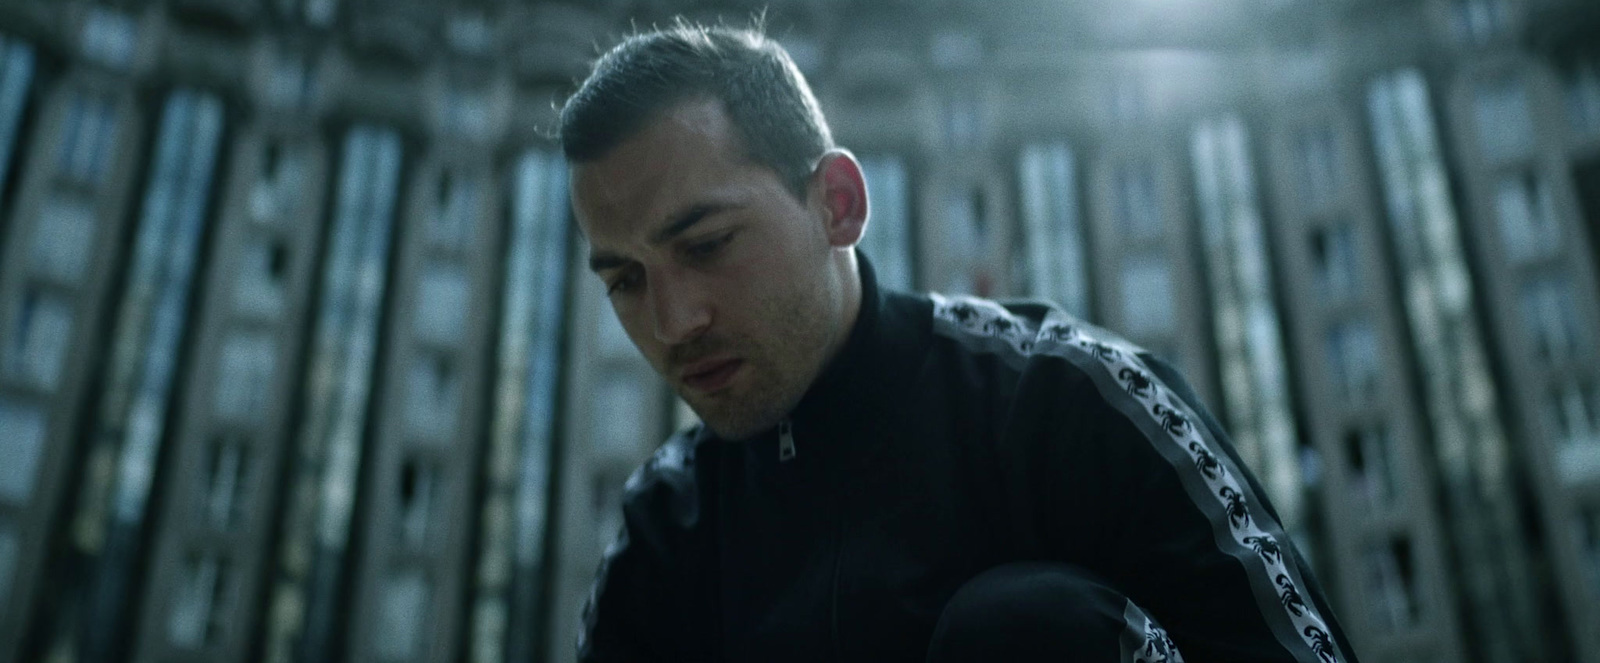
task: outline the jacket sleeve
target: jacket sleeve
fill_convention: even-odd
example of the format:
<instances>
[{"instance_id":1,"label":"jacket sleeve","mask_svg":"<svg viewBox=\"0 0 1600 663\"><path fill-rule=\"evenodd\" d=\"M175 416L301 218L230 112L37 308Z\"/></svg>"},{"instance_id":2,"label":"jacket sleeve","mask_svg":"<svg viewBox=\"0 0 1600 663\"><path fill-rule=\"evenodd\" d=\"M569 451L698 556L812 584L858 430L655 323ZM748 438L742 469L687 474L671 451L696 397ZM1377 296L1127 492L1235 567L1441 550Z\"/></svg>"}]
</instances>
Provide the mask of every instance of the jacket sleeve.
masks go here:
<instances>
[{"instance_id":1,"label":"jacket sleeve","mask_svg":"<svg viewBox=\"0 0 1600 663\"><path fill-rule=\"evenodd\" d=\"M699 568L695 533L702 527L697 485L694 479L694 454L686 436L680 435L667 442L627 480L623 502L623 528L605 553L583 609L582 624L578 639L578 661L585 663L629 663L688 660L701 656L695 647L707 641L701 637L704 625L694 620L706 614L693 579Z\"/></svg>"},{"instance_id":2,"label":"jacket sleeve","mask_svg":"<svg viewBox=\"0 0 1600 663\"><path fill-rule=\"evenodd\" d=\"M1161 640L1176 646L1180 659L1189 663L1290 661L1320 663L1355 660L1309 568L1304 564L1257 483L1233 451L1230 441L1175 369L1123 342L1100 342L1083 335L1061 343L1043 340L1023 374L1017 410L1025 449L1014 478L1026 487L1029 514L1041 554L1082 564L1111 582L1160 625L1128 624L1131 641Z\"/></svg>"}]
</instances>

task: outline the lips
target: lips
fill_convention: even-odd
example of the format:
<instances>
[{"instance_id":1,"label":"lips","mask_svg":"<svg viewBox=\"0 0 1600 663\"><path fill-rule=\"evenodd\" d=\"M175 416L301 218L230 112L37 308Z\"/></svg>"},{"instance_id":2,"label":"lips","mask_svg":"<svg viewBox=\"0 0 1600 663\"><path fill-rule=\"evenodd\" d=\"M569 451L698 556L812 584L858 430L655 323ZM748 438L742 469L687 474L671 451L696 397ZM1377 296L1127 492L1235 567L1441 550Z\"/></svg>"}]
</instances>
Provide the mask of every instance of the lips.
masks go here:
<instances>
[{"instance_id":1,"label":"lips","mask_svg":"<svg viewBox=\"0 0 1600 663\"><path fill-rule=\"evenodd\" d=\"M744 362L735 358L727 358L701 361L691 365L682 372L682 382L691 389L702 392L712 392L725 388L730 382Z\"/></svg>"}]
</instances>

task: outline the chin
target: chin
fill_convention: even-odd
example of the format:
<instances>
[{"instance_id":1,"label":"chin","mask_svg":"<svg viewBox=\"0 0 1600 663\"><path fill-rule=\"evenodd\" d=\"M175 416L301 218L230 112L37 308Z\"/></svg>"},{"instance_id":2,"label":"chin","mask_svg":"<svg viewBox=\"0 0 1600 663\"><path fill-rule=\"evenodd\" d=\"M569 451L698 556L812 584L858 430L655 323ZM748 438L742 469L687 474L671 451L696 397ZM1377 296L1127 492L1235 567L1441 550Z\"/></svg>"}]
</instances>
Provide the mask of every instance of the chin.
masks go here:
<instances>
[{"instance_id":1,"label":"chin","mask_svg":"<svg viewBox=\"0 0 1600 663\"><path fill-rule=\"evenodd\" d=\"M801 395L792 394L766 383L745 383L712 395L679 393L706 426L720 438L731 441L747 439L772 429L797 405Z\"/></svg>"},{"instance_id":2,"label":"chin","mask_svg":"<svg viewBox=\"0 0 1600 663\"><path fill-rule=\"evenodd\" d=\"M711 411L691 403L690 404L705 425L720 438L731 441L741 440L752 437L774 427L782 417L782 413L773 414L748 412Z\"/></svg>"},{"instance_id":3,"label":"chin","mask_svg":"<svg viewBox=\"0 0 1600 663\"><path fill-rule=\"evenodd\" d=\"M702 415L701 419L710 430L720 438L731 441L741 440L752 437L776 424L776 420L766 425L760 425L748 420L731 420L726 418L706 417Z\"/></svg>"}]
</instances>

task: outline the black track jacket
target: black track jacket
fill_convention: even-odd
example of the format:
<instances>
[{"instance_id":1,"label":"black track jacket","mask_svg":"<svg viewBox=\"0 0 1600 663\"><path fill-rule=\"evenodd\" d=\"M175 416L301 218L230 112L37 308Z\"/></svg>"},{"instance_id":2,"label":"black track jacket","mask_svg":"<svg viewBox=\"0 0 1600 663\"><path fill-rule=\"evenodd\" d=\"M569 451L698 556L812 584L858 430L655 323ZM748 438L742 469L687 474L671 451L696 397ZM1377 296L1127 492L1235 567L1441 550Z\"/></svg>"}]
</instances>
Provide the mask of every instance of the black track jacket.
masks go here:
<instances>
[{"instance_id":1,"label":"black track jacket","mask_svg":"<svg viewBox=\"0 0 1600 663\"><path fill-rule=\"evenodd\" d=\"M1218 425L1175 369L1127 342L1044 305L880 291L870 266L862 257L863 307L844 347L783 423L756 438L730 443L699 426L670 439L627 481L623 531L607 552L585 610L580 661L921 661L943 605L962 584L987 568L1013 561L1061 561L1085 567L1122 591L1166 628L1129 624L1123 661L1335 663L1354 660L1316 581L1284 533L1271 506ZM1182 655L1165 655L1169 643Z\"/></svg>"}]
</instances>

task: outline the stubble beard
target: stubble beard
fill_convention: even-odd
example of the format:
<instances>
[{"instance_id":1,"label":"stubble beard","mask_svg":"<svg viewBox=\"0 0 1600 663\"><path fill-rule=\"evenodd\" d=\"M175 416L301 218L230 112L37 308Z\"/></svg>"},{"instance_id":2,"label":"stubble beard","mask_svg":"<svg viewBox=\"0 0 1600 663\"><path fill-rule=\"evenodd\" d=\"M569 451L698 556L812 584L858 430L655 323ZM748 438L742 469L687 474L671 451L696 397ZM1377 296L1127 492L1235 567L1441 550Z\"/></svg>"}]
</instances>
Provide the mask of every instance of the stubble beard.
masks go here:
<instances>
[{"instance_id":1,"label":"stubble beard","mask_svg":"<svg viewBox=\"0 0 1600 663\"><path fill-rule=\"evenodd\" d=\"M700 354L730 350L745 361L743 383L716 394L702 394L674 385L679 394L714 433L726 440L747 439L773 427L796 407L822 369L821 362L830 340L831 312L822 301L809 301L802 290L784 301L765 301L756 319L769 321L770 327L759 334L766 342L745 336L726 339Z\"/></svg>"}]
</instances>

